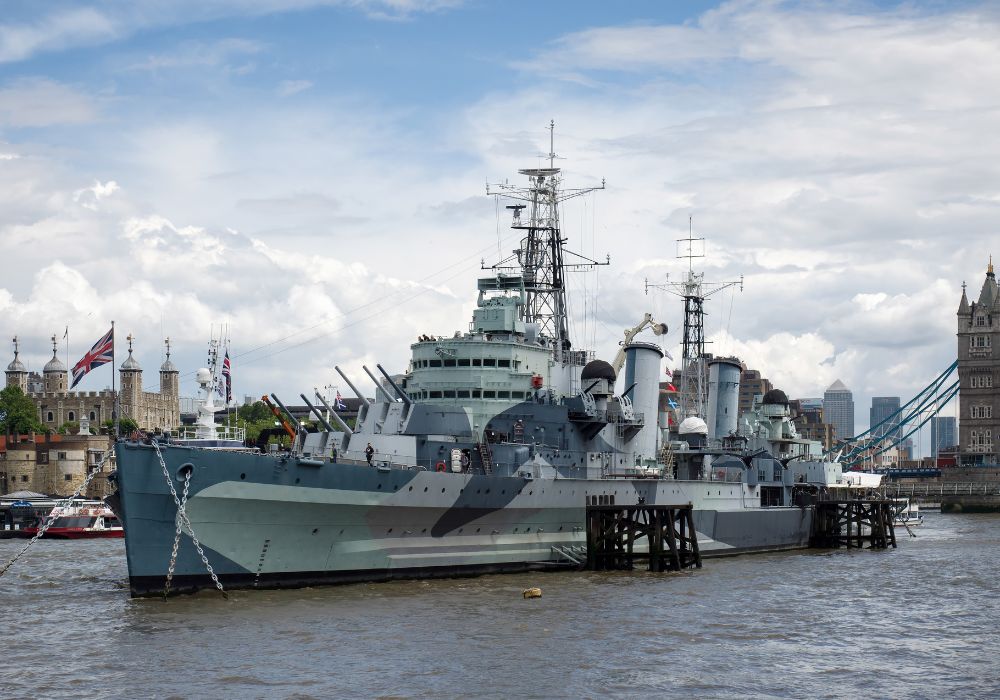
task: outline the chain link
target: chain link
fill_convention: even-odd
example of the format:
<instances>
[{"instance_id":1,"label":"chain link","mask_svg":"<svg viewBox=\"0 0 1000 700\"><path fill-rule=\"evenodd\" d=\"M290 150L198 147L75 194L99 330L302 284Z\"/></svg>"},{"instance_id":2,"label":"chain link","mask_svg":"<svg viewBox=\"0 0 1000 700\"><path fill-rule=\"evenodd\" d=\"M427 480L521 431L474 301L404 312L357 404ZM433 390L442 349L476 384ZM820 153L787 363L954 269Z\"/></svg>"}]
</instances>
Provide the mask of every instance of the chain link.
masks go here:
<instances>
[{"instance_id":1,"label":"chain link","mask_svg":"<svg viewBox=\"0 0 1000 700\"><path fill-rule=\"evenodd\" d=\"M34 543L43 536L57 518L62 509L70 506L75 499L79 498L96 475L101 472L113 453L113 447L106 451L99 465L88 474L83 482L74 492L71 496L56 505L39 528L37 532L18 553L5 564L0 570L1 578L7 571Z\"/></svg>"},{"instance_id":2,"label":"chain link","mask_svg":"<svg viewBox=\"0 0 1000 700\"><path fill-rule=\"evenodd\" d=\"M157 441L152 439L151 443L156 453L173 499L177 508L175 519L177 526L171 558L163 595L167 595L173 577L180 537L185 528L215 586L224 597L228 599L228 595L210 563L198 539L195 534L190 520L186 512L186 504L188 496L192 470L188 469L185 473L185 482L183 492L183 500L179 497Z\"/></svg>"}]
</instances>

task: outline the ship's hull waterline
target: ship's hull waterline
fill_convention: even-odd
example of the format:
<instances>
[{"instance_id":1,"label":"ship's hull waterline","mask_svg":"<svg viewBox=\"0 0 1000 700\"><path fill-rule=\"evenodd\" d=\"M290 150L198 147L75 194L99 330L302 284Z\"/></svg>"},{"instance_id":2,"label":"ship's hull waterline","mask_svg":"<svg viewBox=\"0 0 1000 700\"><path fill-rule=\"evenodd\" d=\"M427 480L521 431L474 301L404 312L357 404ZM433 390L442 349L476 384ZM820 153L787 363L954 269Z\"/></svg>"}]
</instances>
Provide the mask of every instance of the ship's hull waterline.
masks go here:
<instances>
[{"instance_id":1,"label":"ship's hull waterline","mask_svg":"<svg viewBox=\"0 0 1000 700\"><path fill-rule=\"evenodd\" d=\"M216 573L227 588L273 588L394 579L472 575L550 567L566 561L556 550L585 546L585 505L594 499L617 504L693 504L700 549L704 556L807 547L812 523L812 509L746 507L746 486L740 483L654 479L533 479L370 467L366 465L325 463L288 456L263 455L163 446L162 456L180 494L185 469L192 469L187 515ZM162 594L175 532L176 509L154 447L121 441L117 444L119 495L112 501L127 525L125 535L132 595L138 596ZM213 585L188 536L183 537L170 590L184 592Z\"/></svg>"}]
</instances>

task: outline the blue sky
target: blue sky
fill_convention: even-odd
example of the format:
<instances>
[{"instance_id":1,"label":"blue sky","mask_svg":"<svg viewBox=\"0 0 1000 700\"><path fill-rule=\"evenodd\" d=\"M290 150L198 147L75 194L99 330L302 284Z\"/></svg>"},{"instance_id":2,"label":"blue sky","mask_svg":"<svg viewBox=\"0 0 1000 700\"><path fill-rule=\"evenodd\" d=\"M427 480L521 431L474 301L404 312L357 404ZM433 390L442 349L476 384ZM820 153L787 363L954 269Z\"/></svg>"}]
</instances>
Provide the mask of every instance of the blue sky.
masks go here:
<instances>
[{"instance_id":1,"label":"blue sky","mask_svg":"<svg viewBox=\"0 0 1000 700\"><path fill-rule=\"evenodd\" d=\"M1000 150L993 137L1000 107L1000 17L991 3L635 2L503 3L420 0L93 2L7 2L0 23L0 249L19 260L0 279L0 331L21 336L26 359L37 370L47 359L45 338L69 324L73 356L100 335L109 318L136 335L138 356L149 370L159 365L163 335L174 337L178 365L194 372L212 324L231 324L240 393L292 393L334 382L331 367L379 363L401 372L415 336L465 328L480 260L510 247L484 186L534 164L547 149L547 123L556 120L556 146L570 186L608 181L608 189L565 208L564 227L574 248L593 256L611 255L615 266L571 279L577 337L610 358L621 332L649 311L679 330L680 310L674 299L643 294L643 282L680 274L674 243L694 216L696 233L708 238L708 279L746 278L745 292L710 301L708 331L719 353L737 353L793 396L817 396L838 377L855 391L862 428L870 395L913 395L954 358L954 314L963 279L977 290L996 236ZM109 377L85 378L83 388L99 388Z\"/></svg>"}]
</instances>

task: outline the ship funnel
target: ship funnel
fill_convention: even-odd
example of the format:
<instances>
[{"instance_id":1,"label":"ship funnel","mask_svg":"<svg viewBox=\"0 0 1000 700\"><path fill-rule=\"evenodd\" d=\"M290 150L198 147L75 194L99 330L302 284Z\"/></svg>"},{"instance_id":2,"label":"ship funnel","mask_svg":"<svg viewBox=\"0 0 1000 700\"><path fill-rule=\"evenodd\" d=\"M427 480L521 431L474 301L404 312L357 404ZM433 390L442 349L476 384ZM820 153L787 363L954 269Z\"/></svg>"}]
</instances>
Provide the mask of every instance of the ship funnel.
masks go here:
<instances>
[{"instance_id":1,"label":"ship funnel","mask_svg":"<svg viewBox=\"0 0 1000 700\"><path fill-rule=\"evenodd\" d=\"M722 439L736 432L738 421L738 411L740 380L742 367L735 359L720 359L709 361L708 400L707 414L708 436L710 440Z\"/></svg>"},{"instance_id":2,"label":"ship funnel","mask_svg":"<svg viewBox=\"0 0 1000 700\"><path fill-rule=\"evenodd\" d=\"M658 429L659 385L660 368L664 354L660 347L651 343L633 342L624 348L626 357L624 386L630 387L631 402L637 417L642 416L642 426L631 442L632 448L637 457L648 463L654 462L657 455Z\"/></svg>"}]
</instances>

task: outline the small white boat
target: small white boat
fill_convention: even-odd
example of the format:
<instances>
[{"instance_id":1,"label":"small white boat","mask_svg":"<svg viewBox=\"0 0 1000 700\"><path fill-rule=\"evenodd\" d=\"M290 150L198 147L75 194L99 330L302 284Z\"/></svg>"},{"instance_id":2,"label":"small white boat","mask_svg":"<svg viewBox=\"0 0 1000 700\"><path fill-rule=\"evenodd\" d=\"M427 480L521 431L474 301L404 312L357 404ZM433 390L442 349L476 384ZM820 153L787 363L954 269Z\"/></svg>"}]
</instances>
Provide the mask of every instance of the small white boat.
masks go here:
<instances>
[{"instance_id":1,"label":"small white boat","mask_svg":"<svg viewBox=\"0 0 1000 700\"><path fill-rule=\"evenodd\" d=\"M922 515L919 511L919 504L916 503L905 497L901 497L893 499L895 506L896 513L894 519L896 524L902 524L911 527L922 524Z\"/></svg>"}]
</instances>

